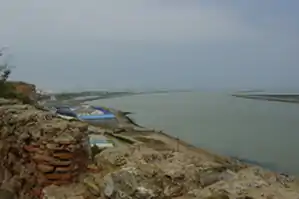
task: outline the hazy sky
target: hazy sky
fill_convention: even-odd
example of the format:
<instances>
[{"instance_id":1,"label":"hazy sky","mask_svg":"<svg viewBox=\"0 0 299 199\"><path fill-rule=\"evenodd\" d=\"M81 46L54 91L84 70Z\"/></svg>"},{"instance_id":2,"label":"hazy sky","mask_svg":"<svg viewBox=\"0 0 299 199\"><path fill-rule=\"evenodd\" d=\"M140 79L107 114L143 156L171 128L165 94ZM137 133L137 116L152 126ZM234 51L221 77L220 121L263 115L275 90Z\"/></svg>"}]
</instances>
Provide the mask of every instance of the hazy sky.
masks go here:
<instances>
[{"instance_id":1,"label":"hazy sky","mask_svg":"<svg viewBox=\"0 0 299 199\"><path fill-rule=\"evenodd\" d=\"M245 88L299 88L299 27L298 0L153 0L25 0L0 0L0 46L9 46L10 62L17 67L13 70L12 78L28 81L36 84L40 87L54 90L96 88L103 89L136 88L220 88L240 89Z\"/></svg>"}]
</instances>

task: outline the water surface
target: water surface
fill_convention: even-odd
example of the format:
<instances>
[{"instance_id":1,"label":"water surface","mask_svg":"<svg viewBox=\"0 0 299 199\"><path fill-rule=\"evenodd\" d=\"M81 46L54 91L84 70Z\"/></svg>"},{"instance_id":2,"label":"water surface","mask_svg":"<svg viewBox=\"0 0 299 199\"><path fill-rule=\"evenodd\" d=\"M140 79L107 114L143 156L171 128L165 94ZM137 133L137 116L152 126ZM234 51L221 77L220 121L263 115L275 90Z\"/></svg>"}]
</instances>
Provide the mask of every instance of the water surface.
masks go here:
<instances>
[{"instance_id":1,"label":"water surface","mask_svg":"<svg viewBox=\"0 0 299 199\"><path fill-rule=\"evenodd\" d=\"M126 111L134 112L133 117L138 123L147 127L164 130L169 134L180 138L194 145L208 149L221 154L235 156L268 164L275 169L299 175L299 105L279 102L274 102L237 98L233 97L228 94L218 93L184 92L186 93L171 93L129 96L125 97L110 99L103 99L91 102L92 104L108 106Z\"/></svg>"}]
</instances>

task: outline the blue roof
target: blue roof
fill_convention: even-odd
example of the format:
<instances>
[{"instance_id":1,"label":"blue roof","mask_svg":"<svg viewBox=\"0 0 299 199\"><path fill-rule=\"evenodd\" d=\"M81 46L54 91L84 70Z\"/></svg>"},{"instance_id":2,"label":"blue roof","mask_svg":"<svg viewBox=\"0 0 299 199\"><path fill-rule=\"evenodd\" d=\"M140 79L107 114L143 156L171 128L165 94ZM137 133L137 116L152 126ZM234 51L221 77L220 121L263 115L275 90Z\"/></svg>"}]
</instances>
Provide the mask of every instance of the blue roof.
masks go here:
<instances>
[{"instance_id":1,"label":"blue roof","mask_svg":"<svg viewBox=\"0 0 299 199\"><path fill-rule=\"evenodd\" d=\"M112 114L103 114L101 115L82 115L78 116L79 119L86 120L91 120L106 119L112 119L116 117Z\"/></svg>"},{"instance_id":2,"label":"blue roof","mask_svg":"<svg viewBox=\"0 0 299 199\"><path fill-rule=\"evenodd\" d=\"M67 116L75 117L76 119L77 116L78 115L69 109L62 108L64 109L58 109L57 108L56 113L59 114Z\"/></svg>"},{"instance_id":3,"label":"blue roof","mask_svg":"<svg viewBox=\"0 0 299 199\"><path fill-rule=\"evenodd\" d=\"M83 120L92 120L107 119L111 119L115 118L114 114L113 114L109 111L101 107L95 106L89 106L91 109L86 113L82 114L75 112L81 107L73 107L65 105L61 105L63 106L56 106L56 113L63 115L77 118ZM104 114L100 114L92 113L93 111L91 110L98 110L102 112ZM91 113L88 113L89 112Z\"/></svg>"},{"instance_id":4,"label":"blue roof","mask_svg":"<svg viewBox=\"0 0 299 199\"><path fill-rule=\"evenodd\" d=\"M94 107L94 109L102 111L104 114L113 114L111 112L101 107L97 106L92 106L93 109Z\"/></svg>"}]
</instances>

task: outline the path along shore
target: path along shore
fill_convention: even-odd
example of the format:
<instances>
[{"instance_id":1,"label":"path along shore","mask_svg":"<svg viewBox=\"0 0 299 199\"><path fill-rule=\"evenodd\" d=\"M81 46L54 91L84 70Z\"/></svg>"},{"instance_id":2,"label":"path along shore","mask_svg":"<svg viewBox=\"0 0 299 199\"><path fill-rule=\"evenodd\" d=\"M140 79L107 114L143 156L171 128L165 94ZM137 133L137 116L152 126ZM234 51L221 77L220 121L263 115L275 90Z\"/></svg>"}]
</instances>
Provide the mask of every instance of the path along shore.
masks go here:
<instances>
[{"instance_id":1,"label":"path along shore","mask_svg":"<svg viewBox=\"0 0 299 199\"><path fill-rule=\"evenodd\" d=\"M0 130L1 134L0 145L0 154L4 157L0 161L0 199L2 193L7 192L15 194L17 198L78 199L90 198L98 199L102 198L117 199L126 198L135 199L168 199L172 198L183 199L193 199L197 198L208 199L257 199L261 198L286 199L299 199L299 185L297 179L290 176L278 174L257 166L244 164L228 157L223 157L195 147L161 132L157 132L138 127L126 121L125 117L118 113L116 126L89 126L85 123L78 121L68 121L60 118L47 111L28 105L23 105L16 101L1 99L0 104ZM90 146L86 144L85 140L91 133L91 127L94 134L100 134L116 140L116 147L92 151L91 158L86 159ZM10 199L8 194L5 199Z\"/></svg>"}]
</instances>

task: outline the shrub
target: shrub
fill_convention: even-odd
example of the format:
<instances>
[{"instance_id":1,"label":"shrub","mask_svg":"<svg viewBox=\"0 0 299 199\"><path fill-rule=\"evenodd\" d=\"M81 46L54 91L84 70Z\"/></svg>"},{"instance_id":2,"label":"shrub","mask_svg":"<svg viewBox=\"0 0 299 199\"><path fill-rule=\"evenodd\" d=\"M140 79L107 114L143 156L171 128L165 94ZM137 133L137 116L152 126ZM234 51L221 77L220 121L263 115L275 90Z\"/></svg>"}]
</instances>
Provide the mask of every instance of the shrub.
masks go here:
<instances>
[{"instance_id":1,"label":"shrub","mask_svg":"<svg viewBox=\"0 0 299 199\"><path fill-rule=\"evenodd\" d=\"M0 63L0 97L4 98L13 99L17 99L26 104L31 104L34 102L30 98L22 93L17 92L15 86L15 85L8 81L7 81L11 73L11 69L10 65L6 62L2 63ZM4 54L3 50L0 49L0 58L4 56Z\"/></svg>"}]
</instances>

